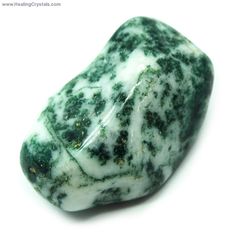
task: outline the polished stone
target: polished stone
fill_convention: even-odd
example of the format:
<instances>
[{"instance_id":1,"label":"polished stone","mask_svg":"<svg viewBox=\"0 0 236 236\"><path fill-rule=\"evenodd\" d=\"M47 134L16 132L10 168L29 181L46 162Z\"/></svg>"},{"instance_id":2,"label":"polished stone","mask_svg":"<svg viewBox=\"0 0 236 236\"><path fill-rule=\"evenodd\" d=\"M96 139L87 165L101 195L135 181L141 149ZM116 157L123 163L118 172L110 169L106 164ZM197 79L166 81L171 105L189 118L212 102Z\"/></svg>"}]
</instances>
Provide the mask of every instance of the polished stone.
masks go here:
<instances>
[{"instance_id":1,"label":"polished stone","mask_svg":"<svg viewBox=\"0 0 236 236\"><path fill-rule=\"evenodd\" d=\"M21 152L21 164L23 171L36 190L49 201L63 209L69 211L81 210L95 206L134 199L147 195L159 189L174 172L185 156L195 139L207 109L208 100L211 93L213 80L212 65L208 57L186 38L169 26L161 22L144 17L137 17L129 20L118 29L95 60L81 73L62 88L57 94L50 98L47 106L41 114L32 132L23 144Z\"/></svg>"}]
</instances>

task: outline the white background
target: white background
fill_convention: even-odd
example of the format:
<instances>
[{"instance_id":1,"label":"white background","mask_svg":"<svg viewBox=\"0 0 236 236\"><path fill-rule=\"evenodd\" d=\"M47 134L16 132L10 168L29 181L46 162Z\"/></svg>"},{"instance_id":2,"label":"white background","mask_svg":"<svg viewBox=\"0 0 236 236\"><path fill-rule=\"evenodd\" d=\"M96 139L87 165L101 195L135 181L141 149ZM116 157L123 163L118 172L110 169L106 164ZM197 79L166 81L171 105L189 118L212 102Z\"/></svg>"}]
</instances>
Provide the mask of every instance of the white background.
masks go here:
<instances>
[{"instance_id":1,"label":"white background","mask_svg":"<svg viewBox=\"0 0 236 236\"><path fill-rule=\"evenodd\" d=\"M57 0L62 3L62 7L17 7L13 8L0 6L0 143L1 147L0 158L0 182L1 186L0 203L0 235L22 235L26 236L51 235L160 235L193 236L198 235L236 235L236 92L235 61L236 45L236 8L233 0L215 1L200 0L196 1L155 0L109 1L101 0L67 1ZM90 210L78 213L66 213L49 204L35 192L22 173L19 163L19 154L22 142L42 109L47 102L47 98L51 96L89 64L100 51L117 27L130 18L138 15L149 16L160 20L172 26L190 39L212 59L215 70L214 87L206 119L197 143L175 175L161 191L142 201Z\"/></svg>"}]
</instances>

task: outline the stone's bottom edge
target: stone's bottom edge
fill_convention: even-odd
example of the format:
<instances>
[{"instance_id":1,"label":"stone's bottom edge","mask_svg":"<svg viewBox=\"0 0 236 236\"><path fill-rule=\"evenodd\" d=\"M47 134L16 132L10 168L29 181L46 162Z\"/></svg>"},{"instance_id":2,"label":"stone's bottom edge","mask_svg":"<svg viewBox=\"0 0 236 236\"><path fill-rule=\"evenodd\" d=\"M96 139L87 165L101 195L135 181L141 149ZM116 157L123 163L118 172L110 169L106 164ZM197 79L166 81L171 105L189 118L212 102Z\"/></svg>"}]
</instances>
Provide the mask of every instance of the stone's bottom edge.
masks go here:
<instances>
[{"instance_id":1,"label":"stone's bottom edge","mask_svg":"<svg viewBox=\"0 0 236 236\"><path fill-rule=\"evenodd\" d=\"M119 208L120 205L121 209L123 207L131 207L135 205L137 205L141 202L145 201L152 197L153 195L157 194L168 181L167 179L161 186L157 187L151 191L149 192L144 193L138 197L136 197L128 199L121 200L109 202L105 202L98 204L90 206L84 207L79 208L79 207L72 209L73 208L68 208L61 206L62 207L58 207L65 212L70 213L83 212L92 210L101 209L103 210L107 208Z\"/></svg>"}]
</instances>

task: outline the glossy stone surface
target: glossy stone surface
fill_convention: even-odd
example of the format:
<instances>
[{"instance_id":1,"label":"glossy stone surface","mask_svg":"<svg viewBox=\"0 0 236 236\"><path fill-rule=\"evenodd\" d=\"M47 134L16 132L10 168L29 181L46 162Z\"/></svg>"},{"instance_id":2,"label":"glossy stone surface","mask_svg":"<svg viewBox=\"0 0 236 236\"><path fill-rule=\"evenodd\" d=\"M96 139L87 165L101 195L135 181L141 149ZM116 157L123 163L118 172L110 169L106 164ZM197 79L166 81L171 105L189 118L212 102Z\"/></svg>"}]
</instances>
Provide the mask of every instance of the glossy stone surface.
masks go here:
<instances>
[{"instance_id":1,"label":"glossy stone surface","mask_svg":"<svg viewBox=\"0 0 236 236\"><path fill-rule=\"evenodd\" d=\"M147 195L160 188L176 169L193 143L205 114L212 87L213 78L212 65L208 57L187 39L172 28L161 22L143 17L136 17L123 24L115 33L95 60L80 74L64 86L61 91L49 99L48 105L41 114L33 131L23 144L21 152L21 164L23 171L36 190L49 201L63 209L69 211L81 210L98 205L134 199Z\"/></svg>"}]
</instances>

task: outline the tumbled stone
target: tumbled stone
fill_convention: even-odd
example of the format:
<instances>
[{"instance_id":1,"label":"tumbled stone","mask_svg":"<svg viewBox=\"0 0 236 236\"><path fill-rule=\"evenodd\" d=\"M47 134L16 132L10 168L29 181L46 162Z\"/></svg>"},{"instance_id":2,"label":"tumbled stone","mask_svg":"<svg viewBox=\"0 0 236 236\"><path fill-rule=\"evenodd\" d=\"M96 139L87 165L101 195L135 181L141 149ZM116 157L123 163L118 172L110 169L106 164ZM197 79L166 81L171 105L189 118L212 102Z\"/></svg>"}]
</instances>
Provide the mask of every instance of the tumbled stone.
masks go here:
<instances>
[{"instance_id":1,"label":"tumbled stone","mask_svg":"<svg viewBox=\"0 0 236 236\"><path fill-rule=\"evenodd\" d=\"M134 199L147 195L159 189L173 173L185 156L194 141L205 114L212 87L213 79L212 65L208 57L177 31L163 23L155 20L143 17L136 17L123 24L115 33L95 60L80 74L64 86L61 91L49 99L48 105L41 114L33 131L23 144L21 152L21 164L23 171L36 190L52 203L67 211L81 210L95 206Z\"/></svg>"}]
</instances>

